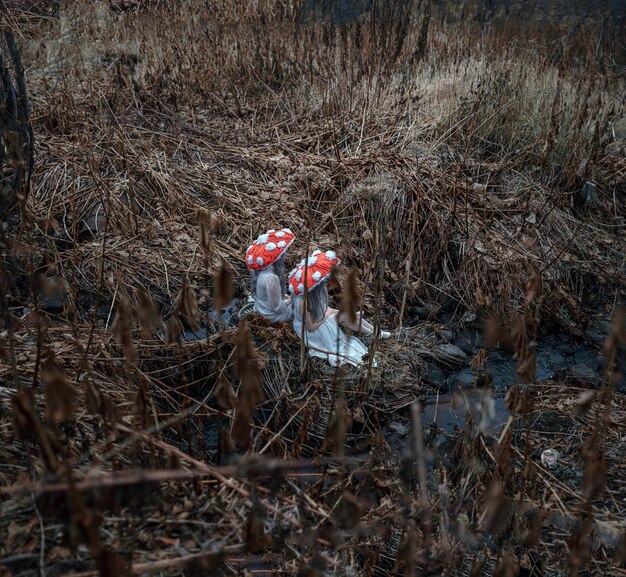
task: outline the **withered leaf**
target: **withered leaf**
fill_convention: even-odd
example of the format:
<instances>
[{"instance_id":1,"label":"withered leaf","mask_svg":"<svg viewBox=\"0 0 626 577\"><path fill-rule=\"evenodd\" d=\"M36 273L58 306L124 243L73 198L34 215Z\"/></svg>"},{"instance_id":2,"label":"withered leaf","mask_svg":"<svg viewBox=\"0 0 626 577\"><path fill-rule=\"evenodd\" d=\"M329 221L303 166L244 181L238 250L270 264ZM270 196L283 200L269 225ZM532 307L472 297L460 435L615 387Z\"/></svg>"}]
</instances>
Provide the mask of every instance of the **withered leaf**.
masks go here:
<instances>
[{"instance_id":1,"label":"withered leaf","mask_svg":"<svg viewBox=\"0 0 626 577\"><path fill-rule=\"evenodd\" d=\"M235 444L233 439L230 433L227 428L221 428L219 434L220 450L222 454L232 454L235 450Z\"/></svg>"},{"instance_id":2,"label":"withered leaf","mask_svg":"<svg viewBox=\"0 0 626 577\"><path fill-rule=\"evenodd\" d=\"M241 387L239 393L239 404L244 406L251 410L264 400L264 394L260 382L260 374L257 351L250 338L250 332L246 324L239 326L237 332L237 342L235 354L235 368L241 383Z\"/></svg>"},{"instance_id":3,"label":"withered leaf","mask_svg":"<svg viewBox=\"0 0 626 577\"><path fill-rule=\"evenodd\" d=\"M360 306L358 292L357 293L356 268L351 268L343 287L339 309L342 314L347 318L348 322L352 325L356 324L357 320L357 312Z\"/></svg>"},{"instance_id":4,"label":"withered leaf","mask_svg":"<svg viewBox=\"0 0 626 577\"><path fill-rule=\"evenodd\" d=\"M42 367L41 378L44 385L44 390L46 398L46 417L50 420L58 422L69 418L73 415L75 390L67 381L64 369L58 362L53 353L47 354Z\"/></svg>"},{"instance_id":5,"label":"withered leaf","mask_svg":"<svg viewBox=\"0 0 626 577\"><path fill-rule=\"evenodd\" d=\"M529 350L523 359L520 359L516 372L522 382L527 384L534 383L536 371L536 356L534 350Z\"/></svg>"},{"instance_id":6,"label":"withered leaf","mask_svg":"<svg viewBox=\"0 0 626 577\"><path fill-rule=\"evenodd\" d=\"M222 410L230 410L236 408L237 398L233 389L229 381L222 375L219 379L218 383L216 386L214 394L219 406Z\"/></svg>"},{"instance_id":7,"label":"withered leaf","mask_svg":"<svg viewBox=\"0 0 626 577\"><path fill-rule=\"evenodd\" d=\"M411 488L413 482L414 474L414 462L409 456L404 456L400 461L398 473L398 476L402 484L403 489L408 492Z\"/></svg>"},{"instance_id":8,"label":"withered leaf","mask_svg":"<svg viewBox=\"0 0 626 577\"><path fill-rule=\"evenodd\" d=\"M326 431L322 450L326 450L332 448L335 454L340 457L345 455L345 449L347 436L347 432L351 423L351 419L347 411L344 399L339 399L333 413L329 420Z\"/></svg>"},{"instance_id":9,"label":"withered leaf","mask_svg":"<svg viewBox=\"0 0 626 577\"><path fill-rule=\"evenodd\" d=\"M494 577L518 577L520 570L520 565L514 553L510 550L505 551L500 560L494 573Z\"/></svg>"},{"instance_id":10,"label":"withered leaf","mask_svg":"<svg viewBox=\"0 0 626 577\"><path fill-rule=\"evenodd\" d=\"M618 561L622 566L626 565L626 528L622 532L618 553Z\"/></svg>"},{"instance_id":11,"label":"withered leaf","mask_svg":"<svg viewBox=\"0 0 626 577\"><path fill-rule=\"evenodd\" d=\"M251 553L256 553L268 545L270 541L264 531L262 521L254 510L251 510L249 514L245 529L246 550Z\"/></svg>"},{"instance_id":12,"label":"withered leaf","mask_svg":"<svg viewBox=\"0 0 626 577\"><path fill-rule=\"evenodd\" d=\"M116 307L114 320L111 329L115 338L122 347L126 361L131 364L135 363L136 359L136 352L132 337L131 330L132 326L130 312L124 303L120 302Z\"/></svg>"},{"instance_id":13,"label":"withered leaf","mask_svg":"<svg viewBox=\"0 0 626 577\"><path fill-rule=\"evenodd\" d=\"M242 447L246 449L250 446L251 414L249 410L239 407L235 412L231 433L233 439Z\"/></svg>"},{"instance_id":14,"label":"withered leaf","mask_svg":"<svg viewBox=\"0 0 626 577\"><path fill-rule=\"evenodd\" d=\"M512 414L516 411L520 394L520 390L519 385L515 384L508 388L505 395L505 405L507 410Z\"/></svg>"},{"instance_id":15,"label":"withered leaf","mask_svg":"<svg viewBox=\"0 0 626 577\"><path fill-rule=\"evenodd\" d=\"M480 577L484 574L483 571L486 561L487 560L480 558L482 559L477 559L473 561L469 576L470 577Z\"/></svg>"},{"instance_id":16,"label":"withered leaf","mask_svg":"<svg viewBox=\"0 0 626 577\"><path fill-rule=\"evenodd\" d=\"M527 284L526 289L526 295L525 299L526 305L530 305L536 298L541 289L541 276L538 272L534 272L531 276Z\"/></svg>"},{"instance_id":17,"label":"withered leaf","mask_svg":"<svg viewBox=\"0 0 626 577\"><path fill-rule=\"evenodd\" d=\"M192 331L197 332L200 327L200 315L196 297L191 287L185 278L179 298L177 310L180 313L185 316Z\"/></svg>"},{"instance_id":18,"label":"withered leaf","mask_svg":"<svg viewBox=\"0 0 626 577\"><path fill-rule=\"evenodd\" d=\"M37 417L33 408L33 401L31 391L20 391L14 394L11 399L12 409L13 416L17 433L19 438L24 439L30 438L35 432L36 421Z\"/></svg>"},{"instance_id":19,"label":"withered leaf","mask_svg":"<svg viewBox=\"0 0 626 577\"><path fill-rule=\"evenodd\" d=\"M336 520L340 528L345 529L350 529L357 525L364 513L364 509L363 505L357 497L351 493L346 491L343 495L338 507L336 515Z\"/></svg>"},{"instance_id":20,"label":"withered leaf","mask_svg":"<svg viewBox=\"0 0 626 577\"><path fill-rule=\"evenodd\" d=\"M502 339L501 328L500 324L496 318L491 316L486 319L484 327L484 332L485 342L487 346L491 347L495 347Z\"/></svg>"},{"instance_id":21,"label":"withered leaf","mask_svg":"<svg viewBox=\"0 0 626 577\"><path fill-rule=\"evenodd\" d=\"M175 314L169 319L167 323L168 339L168 344L178 344L180 340L181 330L181 326L179 318L177 314Z\"/></svg>"},{"instance_id":22,"label":"withered leaf","mask_svg":"<svg viewBox=\"0 0 626 577\"><path fill-rule=\"evenodd\" d=\"M585 473L583 483L583 495L586 500L591 501L600 495L604 490L606 482L607 470L607 463L602 455L597 461L588 461L585 466Z\"/></svg>"},{"instance_id":23,"label":"withered leaf","mask_svg":"<svg viewBox=\"0 0 626 577\"><path fill-rule=\"evenodd\" d=\"M101 546L95 556L95 561L100 577L124 577L130 575L130 568L128 563L108 549Z\"/></svg>"},{"instance_id":24,"label":"withered leaf","mask_svg":"<svg viewBox=\"0 0 626 577\"><path fill-rule=\"evenodd\" d=\"M476 371L480 367L485 365L487 358L487 352L485 348L481 348L478 352L473 358L471 364L472 371Z\"/></svg>"},{"instance_id":25,"label":"withered leaf","mask_svg":"<svg viewBox=\"0 0 626 577\"><path fill-rule=\"evenodd\" d=\"M578 398L575 403L575 411L578 416L584 416L590 409L592 405L595 398L595 391L584 391Z\"/></svg>"},{"instance_id":26,"label":"withered leaf","mask_svg":"<svg viewBox=\"0 0 626 577\"><path fill-rule=\"evenodd\" d=\"M86 405L89 412L93 414L102 414L102 407L103 403L102 396L98 387L90 379L86 379Z\"/></svg>"},{"instance_id":27,"label":"withered leaf","mask_svg":"<svg viewBox=\"0 0 626 577\"><path fill-rule=\"evenodd\" d=\"M232 300L233 296L233 291L232 272L229 266L222 260L220 268L218 271L214 281L214 309L218 311L226 308Z\"/></svg>"},{"instance_id":28,"label":"withered leaf","mask_svg":"<svg viewBox=\"0 0 626 577\"><path fill-rule=\"evenodd\" d=\"M135 292L137 303L137 314L141 328L141 336L145 339L149 339L151 335L151 330L159 326L161 321L153 302L148 292L141 288L137 288Z\"/></svg>"},{"instance_id":29,"label":"withered leaf","mask_svg":"<svg viewBox=\"0 0 626 577\"><path fill-rule=\"evenodd\" d=\"M258 404L264 400L264 396L260 381L260 373L257 352L251 341L248 326L244 324L240 324L237 330L237 341L235 353L235 369L241 384L239 391L232 429L232 438L244 448L249 448L252 415L253 411Z\"/></svg>"},{"instance_id":30,"label":"withered leaf","mask_svg":"<svg viewBox=\"0 0 626 577\"><path fill-rule=\"evenodd\" d=\"M148 386L144 381L140 382L135 402L136 406L136 415L139 426L143 428L149 422L150 414L150 399Z\"/></svg>"},{"instance_id":31,"label":"withered leaf","mask_svg":"<svg viewBox=\"0 0 626 577\"><path fill-rule=\"evenodd\" d=\"M84 379L86 386L85 394L87 410L92 414L100 415L108 424L113 425L117 420L117 408L114 403L110 400L106 394L102 393L97 385L95 384L88 377Z\"/></svg>"},{"instance_id":32,"label":"withered leaf","mask_svg":"<svg viewBox=\"0 0 626 577\"><path fill-rule=\"evenodd\" d=\"M223 552L220 551L212 553L203 553L193 557L186 565L184 568L184 573L185 577L205 577L209 575L216 575L216 572L224 562L225 556Z\"/></svg>"},{"instance_id":33,"label":"withered leaf","mask_svg":"<svg viewBox=\"0 0 626 577\"><path fill-rule=\"evenodd\" d=\"M485 510L481 522L480 529L488 533L493 532L497 534L503 531L506 527L508 523L512 509L512 505L510 499L505 496L503 484L495 480L487 492L485 499Z\"/></svg>"},{"instance_id":34,"label":"withered leaf","mask_svg":"<svg viewBox=\"0 0 626 577\"><path fill-rule=\"evenodd\" d=\"M398 549L395 563L392 572L397 575L404 564L405 567L404 575L415 575L415 554L420 540L415 530L412 526L409 526L406 532L403 540Z\"/></svg>"},{"instance_id":35,"label":"withered leaf","mask_svg":"<svg viewBox=\"0 0 626 577\"><path fill-rule=\"evenodd\" d=\"M535 547L539 542L544 521L547 515L547 511L539 508L532 508L525 512L524 519L526 527L522 533L520 539L527 547Z\"/></svg>"},{"instance_id":36,"label":"withered leaf","mask_svg":"<svg viewBox=\"0 0 626 577\"><path fill-rule=\"evenodd\" d=\"M209 213L205 211L199 211L197 219L198 219L200 239L200 245L205 256L207 260L210 253L211 243L211 238L212 226L211 217Z\"/></svg>"},{"instance_id":37,"label":"withered leaf","mask_svg":"<svg viewBox=\"0 0 626 577\"><path fill-rule=\"evenodd\" d=\"M484 294L481 288L482 287L477 287L475 294L476 303L481 306L489 306L491 303L491 298L489 294Z\"/></svg>"}]
</instances>

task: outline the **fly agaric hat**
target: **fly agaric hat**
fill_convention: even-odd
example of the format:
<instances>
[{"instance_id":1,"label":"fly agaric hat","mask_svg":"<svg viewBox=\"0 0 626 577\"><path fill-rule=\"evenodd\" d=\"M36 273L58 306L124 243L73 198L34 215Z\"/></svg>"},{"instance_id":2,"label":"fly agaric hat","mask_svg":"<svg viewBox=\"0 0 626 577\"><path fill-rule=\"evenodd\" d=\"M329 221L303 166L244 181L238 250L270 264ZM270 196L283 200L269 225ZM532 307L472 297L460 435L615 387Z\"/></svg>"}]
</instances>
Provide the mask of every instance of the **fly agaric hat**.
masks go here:
<instances>
[{"instance_id":1,"label":"fly agaric hat","mask_svg":"<svg viewBox=\"0 0 626 577\"><path fill-rule=\"evenodd\" d=\"M308 258L308 263L303 259L291 272L289 276L289 283L291 293L297 296L304 294L305 279L305 265L306 267L306 286L309 291L329 278L333 268L339 264L340 260L336 255L334 251L327 251L315 250Z\"/></svg>"},{"instance_id":2,"label":"fly agaric hat","mask_svg":"<svg viewBox=\"0 0 626 577\"><path fill-rule=\"evenodd\" d=\"M282 229L272 229L259 236L247 250L246 255L246 264L249 269L254 270L260 270L266 268L280 258L288 249L295 240L295 234L288 228Z\"/></svg>"}]
</instances>

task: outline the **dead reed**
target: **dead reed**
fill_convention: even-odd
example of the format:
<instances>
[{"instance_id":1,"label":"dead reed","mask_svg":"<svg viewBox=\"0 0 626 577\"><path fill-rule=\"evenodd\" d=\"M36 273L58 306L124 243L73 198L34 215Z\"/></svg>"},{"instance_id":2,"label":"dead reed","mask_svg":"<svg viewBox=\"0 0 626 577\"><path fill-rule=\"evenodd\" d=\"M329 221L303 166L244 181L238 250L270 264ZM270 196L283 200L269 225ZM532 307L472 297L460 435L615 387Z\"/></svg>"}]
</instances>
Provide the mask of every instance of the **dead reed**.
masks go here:
<instances>
[{"instance_id":1,"label":"dead reed","mask_svg":"<svg viewBox=\"0 0 626 577\"><path fill-rule=\"evenodd\" d=\"M2 25L18 37L31 97L36 161L31 185L10 197L21 218L3 223L1 234L0 434L0 563L19 575L34 571L69 575L189 574L279 571L304 574L554 574L558 571L619 574L624 538L623 396L612 393L624 338L619 315L607 344L606 388L591 395L560 383L534 384L536 332L540 318L579 334L595 312L616 310L624 293L624 108L619 61L620 31L583 17L548 26L516 12L491 14L483 3L465 2L443 14L434 2L376 2L369 14L341 25L304 18L304 3L278 0L251 3L142 0L44 3L32 0L28 6L8 1ZM428 389L415 376L423 355L437 355L431 325L406 331L406 341L384 346L385 357L368 396L360 372L331 378L316 362L301 370L293 334L253 319L231 330L222 323L222 310L245 293L244 249L262 228L289 226L298 233L294 261L310 244L335 248L350 269L342 308L352 317L360 306L380 324L401 324L413 306L424 304L491 317L512 327L522 386L509 389L510 423L494 439L469 418L446 464L423 475L428 455L418 420L409 421L406 412ZM412 424L416 447L400 468L380 426L400 414ZM570 477L563 480L538 464L541 447L559 442ZM2 160L4 167L31 170L21 144ZM537 427L547 407L568 424L555 432ZM484 349L473 363L476 373L487 363ZM251 452L234 460L235 443ZM179 339L203 331L202 341ZM580 192L591 181L596 195ZM26 140L27 122L17 132Z\"/></svg>"}]
</instances>

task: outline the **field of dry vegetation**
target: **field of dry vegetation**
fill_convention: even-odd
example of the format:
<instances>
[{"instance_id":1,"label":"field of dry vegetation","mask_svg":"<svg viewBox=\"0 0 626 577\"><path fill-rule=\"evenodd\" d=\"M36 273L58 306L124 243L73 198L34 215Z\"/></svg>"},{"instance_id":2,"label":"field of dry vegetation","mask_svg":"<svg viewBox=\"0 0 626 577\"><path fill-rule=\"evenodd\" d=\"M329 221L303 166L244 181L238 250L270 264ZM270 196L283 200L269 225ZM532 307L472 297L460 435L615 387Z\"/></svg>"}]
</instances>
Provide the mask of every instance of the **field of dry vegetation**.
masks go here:
<instances>
[{"instance_id":1,"label":"field of dry vegetation","mask_svg":"<svg viewBox=\"0 0 626 577\"><path fill-rule=\"evenodd\" d=\"M402 575L527 576L626 575L626 420L625 349L626 261L626 13L621 2L460 1L452 6L427 0L320 1L298 0L3 0L1 10L0 285L0 576L245 575ZM339 279L349 298L333 295L345 309L361 307L376 325L399 330L391 341L369 343L381 366L336 371L307 358L290 326L270 326L254 315L236 316L249 288L243 253L257 234L278 226L290 226L298 236L288 266L315 247L335 249L345 265ZM571 348L558 358L599 358L598 372L558 365L540 379L538 351L557 338ZM469 402L467 416L454 431L437 419L440 395ZM517 365L498 385L493 363L505 357ZM559 463L551 470L539 457L545 448L559 449ZM502 421L487 427L484 414Z\"/></svg>"}]
</instances>

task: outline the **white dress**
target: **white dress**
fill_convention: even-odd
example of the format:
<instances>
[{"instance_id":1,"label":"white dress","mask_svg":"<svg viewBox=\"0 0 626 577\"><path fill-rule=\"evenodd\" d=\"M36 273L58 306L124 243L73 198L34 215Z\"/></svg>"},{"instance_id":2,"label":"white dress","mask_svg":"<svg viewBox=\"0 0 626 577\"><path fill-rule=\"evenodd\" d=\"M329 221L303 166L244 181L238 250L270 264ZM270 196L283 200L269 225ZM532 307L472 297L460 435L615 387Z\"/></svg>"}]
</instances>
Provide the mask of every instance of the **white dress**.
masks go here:
<instances>
[{"instance_id":1,"label":"white dress","mask_svg":"<svg viewBox=\"0 0 626 577\"><path fill-rule=\"evenodd\" d=\"M363 356L368 352L367 347L355 336L348 337L340 328L335 316L326 318L322 324L314 331L304 330L305 345L309 348L309 355L327 360L330 365L337 366L348 364L356 366L364 364ZM302 337L302 306L303 296L293 297L294 307L293 327L298 337Z\"/></svg>"},{"instance_id":2,"label":"white dress","mask_svg":"<svg viewBox=\"0 0 626 577\"><path fill-rule=\"evenodd\" d=\"M272 322L290 322L293 318L293 311L289 299L283 299L281 293L280 281L277 275L268 269L264 269L259 272L257 279L255 304L254 305L254 311L260 314Z\"/></svg>"}]
</instances>

